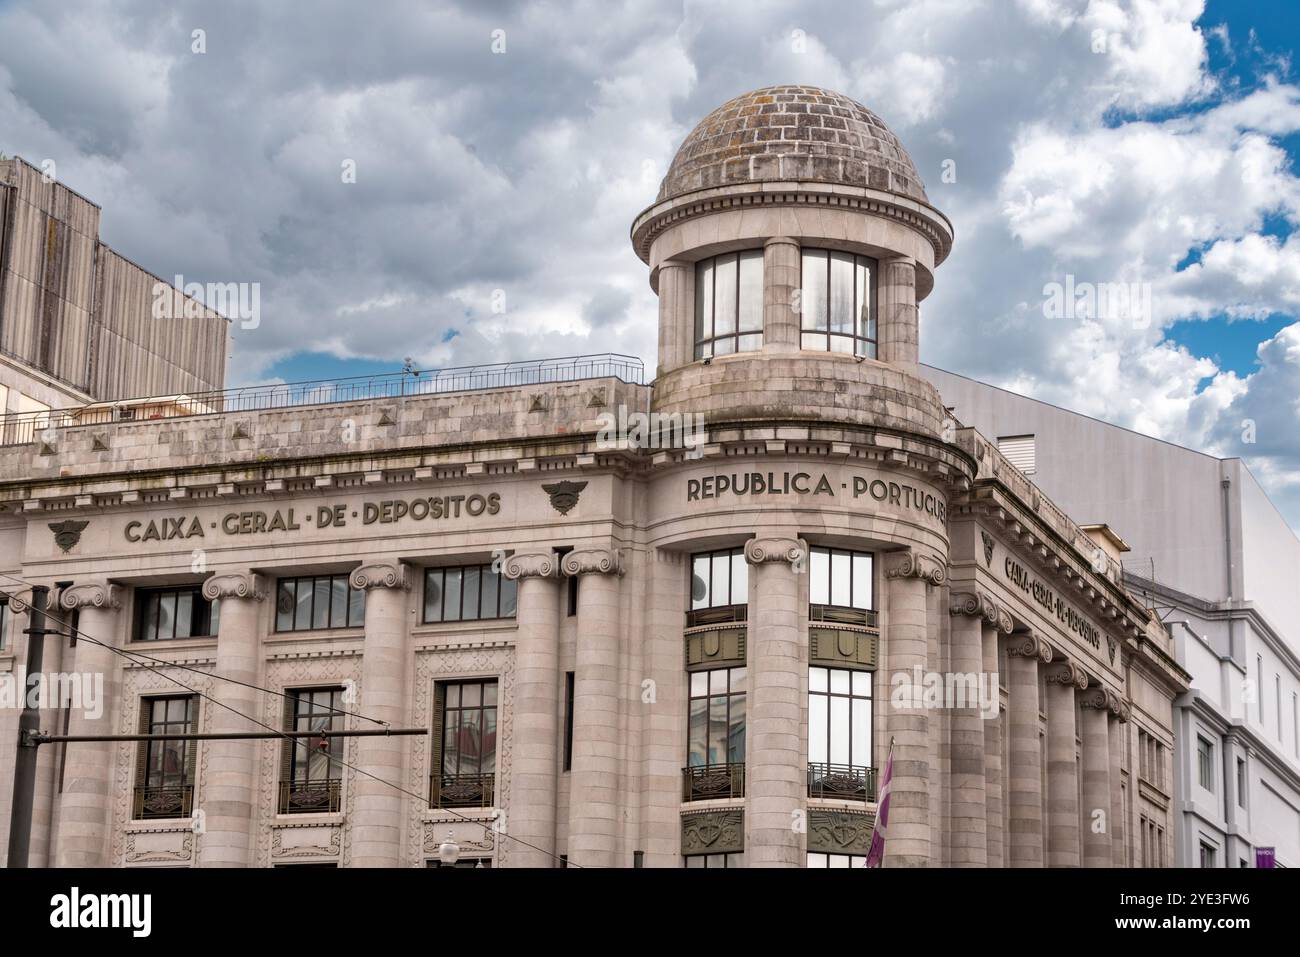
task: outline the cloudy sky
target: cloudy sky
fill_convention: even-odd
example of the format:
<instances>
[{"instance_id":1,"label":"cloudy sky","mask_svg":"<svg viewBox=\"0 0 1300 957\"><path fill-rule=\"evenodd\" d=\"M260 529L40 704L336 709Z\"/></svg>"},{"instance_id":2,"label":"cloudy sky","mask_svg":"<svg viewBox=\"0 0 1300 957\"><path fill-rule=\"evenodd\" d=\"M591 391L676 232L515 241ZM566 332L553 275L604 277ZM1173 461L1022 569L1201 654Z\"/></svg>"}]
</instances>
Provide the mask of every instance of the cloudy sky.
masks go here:
<instances>
[{"instance_id":1,"label":"cloudy sky","mask_svg":"<svg viewBox=\"0 0 1300 957\"><path fill-rule=\"evenodd\" d=\"M103 206L103 240L159 275L195 281L260 283L261 325L236 331L232 384L392 371L409 355L423 368L619 350L653 361L657 307L627 236L632 218L649 203L678 143L708 110L746 89L790 81L828 86L859 99L883 117L907 144L934 203L955 222L958 242L923 310L923 360L1194 448L1246 458L1294 527L1300 528L1300 276L1300 183L1292 164L1300 143L1300 83L1291 59L1300 31L1294 0L887 0L699 2L313 2L309 8L276 3L97 0L57 4L0 0L0 150L39 164L53 159L58 178ZM1074 282L1141 283L1151 314L1044 317L1044 286Z\"/></svg>"}]
</instances>

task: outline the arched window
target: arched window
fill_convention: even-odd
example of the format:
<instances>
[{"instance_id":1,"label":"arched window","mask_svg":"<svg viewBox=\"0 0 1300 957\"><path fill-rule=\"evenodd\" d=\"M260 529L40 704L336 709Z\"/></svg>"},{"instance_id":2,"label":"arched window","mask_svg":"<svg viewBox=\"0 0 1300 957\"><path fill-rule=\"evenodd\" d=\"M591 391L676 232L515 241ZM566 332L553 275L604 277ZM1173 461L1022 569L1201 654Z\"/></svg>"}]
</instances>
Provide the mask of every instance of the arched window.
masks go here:
<instances>
[{"instance_id":1,"label":"arched window","mask_svg":"<svg viewBox=\"0 0 1300 957\"><path fill-rule=\"evenodd\" d=\"M820 249L803 249L801 267L801 349L827 351L877 358L876 306L876 260L850 253Z\"/></svg>"},{"instance_id":2,"label":"arched window","mask_svg":"<svg viewBox=\"0 0 1300 957\"><path fill-rule=\"evenodd\" d=\"M763 321L763 251L759 249L726 254L697 263L695 298L695 340L694 357L698 359L761 349Z\"/></svg>"}]
</instances>

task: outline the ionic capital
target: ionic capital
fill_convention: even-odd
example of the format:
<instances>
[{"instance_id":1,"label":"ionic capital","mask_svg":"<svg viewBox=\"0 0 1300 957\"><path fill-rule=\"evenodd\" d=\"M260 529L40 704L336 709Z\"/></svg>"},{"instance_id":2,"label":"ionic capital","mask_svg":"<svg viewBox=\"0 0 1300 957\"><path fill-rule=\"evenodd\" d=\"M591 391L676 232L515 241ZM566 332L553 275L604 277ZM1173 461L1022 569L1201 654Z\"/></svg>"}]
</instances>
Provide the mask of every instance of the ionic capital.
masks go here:
<instances>
[{"instance_id":1,"label":"ionic capital","mask_svg":"<svg viewBox=\"0 0 1300 957\"><path fill-rule=\"evenodd\" d=\"M1086 689L1079 697L1080 707L1109 713L1114 704L1114 695L1101 686L1093 686Z\"/></svg>"},{"instance_id":2,"label":"ionic capital","mask_svg":"<svg viewBox=\"0 0 1300 957\"><path fill-rule=\"evenodd\" d=\"M935 585L942 585L947 579L947 569L946 562L936 556L913 549L907 549L886 555L886 577L890 579L916 577Z\"/></svg>"},{"instance_id":3,"label":"ionic capital","mask_svg":"<svg viewBox=\"0 0 1300 957\"><path fill-rule=\"evenodd\" d=\"M540 551L515 553L506 559L503 566L503 571L507 579L516 581L527 578L555 578L559 572L559 558L553 550Z\"/></svg>"},{"instance_id":4,"label":"ionic capital","mask_svg":"<svg viewBox=\"0 0 1300 957\"><path fill-rule=\"evenodd\" d=\"M590 548L588 549L576 549L565 554L561 561L561 570L565 576L574 576L590 574L622 575L624 571L620 549L610 549Z\"/></svg>"},{"instance_id":5,"label":"ionic capital","mask_svg":"<svg viewBox=\"0 0 1300 957\"><path fill-rule=\"evenodd\" d=\"M262 601L266 596L265 582L262 576L251 572L216 575L207 579L202 585L202 595L209 601L228 599L239 599L257 601Z\"/></svg>"},{"instance_id":6,"label":"ionic capital","mask_svg":"<svg viewBox=\"0 0 1300 957\"><path fill-rule=\"evenodd\" d=\"M1044 677L1047 682L1075 687L1081 690L1088 688L1089 676L1078 664L1067 660L1061 660L1052 664L1044 673Z\"/></svg>"},{"instance_id":7,"label":"ionic capital","mask_svg":"<svg viewBox=\"0 0 1300 957\"><path fill-rule=\"evenodd\" d=\"M1013 627L1010 615L1002 609L990 595L982 592L955 592L950 595L950 615L964 615L982 617L990 626L1009 635Z\"/></svg>"},{"instance_id":8,"label":"ionic capital","mask_svg":"<svg viewBox=\"0 0 1300 957\"><path fill-rule=\"evenodd\" d=\"M362 565L351 572L349 576L349 583L352 588L358 590L367 590L375 588L387 588L405 590L409 587L405 564L401 562L376 562Z\"/></svg>"},{"instance_id":9,"label":"ionic capital","mask_svg":"<svg viewBox=\"0 0 1300 957\"><path fill-rule=\"evenodd\" d=\"M804 540L793 538L756 538L746 541L744 548L744 557L749 564L757 565L769 562L784 562L794 565L807 561L808 548Z\"/></svg>"},{"instance_id":10,"label":"ionic capital","mask_svg":"<svg viewBox=\"0 0 1300 957\"><path fill-rule=\"evenodd\" d=\"M1052 662L1053 653L1050 644L1033 634L1027 632L1020 634L1014 634L1007 641L1007 652L1010 657L1036 658L1044 664Z\"/></svg>"},{"instance_id":11,"label":"ionic capital","mask_svg":"<svg viewBox=\"0 0 1300 957\"><path fill-rule=\"evenodd\" d=\"M99 608L109 610L117 610L121 608L122 589L116 585L102 582L72 585L60 593L59 604L64 610L75 610L85 608Z\"/></svg>"}]
</instances>

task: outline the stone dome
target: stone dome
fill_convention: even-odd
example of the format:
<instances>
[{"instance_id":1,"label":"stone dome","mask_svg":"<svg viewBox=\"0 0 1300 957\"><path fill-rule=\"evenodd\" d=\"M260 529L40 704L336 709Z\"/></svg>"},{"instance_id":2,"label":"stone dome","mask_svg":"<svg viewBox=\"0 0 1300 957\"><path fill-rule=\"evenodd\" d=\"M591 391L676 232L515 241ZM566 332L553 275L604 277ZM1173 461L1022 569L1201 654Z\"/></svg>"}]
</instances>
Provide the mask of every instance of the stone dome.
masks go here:
<instances>
[{"instance_id":1,"label":"stone dome","mask_svg":"<svg viewBox=\"0 0 1300 957\"><path fill-rule=\"evenodd\" d=\"M920 176L901 142L879 117L855 101L838 93L811 86L774 86L755 90L731 99L705 117L683 141L660 187L659 202L698 190L732 185L772 181L816 182L868 187L893 193L929 204Z\"/></svg>"}]
</instances>

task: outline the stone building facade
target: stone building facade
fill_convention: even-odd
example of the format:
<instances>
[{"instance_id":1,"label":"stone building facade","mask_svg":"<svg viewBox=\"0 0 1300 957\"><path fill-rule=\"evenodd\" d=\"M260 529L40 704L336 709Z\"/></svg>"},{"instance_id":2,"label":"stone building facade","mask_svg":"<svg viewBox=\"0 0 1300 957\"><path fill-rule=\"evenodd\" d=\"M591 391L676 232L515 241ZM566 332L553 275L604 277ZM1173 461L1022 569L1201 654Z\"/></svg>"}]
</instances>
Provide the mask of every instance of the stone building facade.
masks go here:
<instances>
[{"instance_id":1,"label":"stone building facade","mask_svg":"<svg viewBox=\"0 0 1300 957\"><path fill-rule=\"evenodd\" d=\"M7 447L0 476L0 589L11 594L0 669L24 662L22 582L55 585L59 615L117 650L48 638L46 671L104 674L102 715L50 701L47 727L104 733L401 728L428 734L331 739L43 745L40 758L33 864L136 866L428 866L450 833L466 861L493 866L855 866L865 853L893 743L887 866L1103 866L1169 862L1140 856L1148 814L1133 779L1139 741L1171 741L1171 699L1186 686L1158 620L1122 586L1119 563L978 433L953 420L917 366L917 310L953 240L899 142L872 113L846 98L811 87L776 87L737 97L703 120L682 146L655 203L636 219L631 236L660 300L660 364L652 386L613 377L62 429L57 440ZM0 711L0 764L12 763L17 712Z\"/></svg>"}]
</instances>

